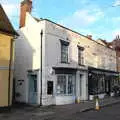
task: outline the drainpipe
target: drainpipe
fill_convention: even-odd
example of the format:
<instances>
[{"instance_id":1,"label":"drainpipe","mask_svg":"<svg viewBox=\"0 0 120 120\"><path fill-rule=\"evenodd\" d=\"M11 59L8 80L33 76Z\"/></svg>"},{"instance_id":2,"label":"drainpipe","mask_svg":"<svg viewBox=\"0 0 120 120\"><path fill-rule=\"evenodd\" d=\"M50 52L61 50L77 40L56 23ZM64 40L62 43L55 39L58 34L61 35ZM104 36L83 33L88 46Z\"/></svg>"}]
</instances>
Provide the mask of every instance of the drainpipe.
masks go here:
<instances>
[{"instance_id":1,"label":"drainpipe","mask_svg":"<svg viewBox=\"0 0 120 120\"><path fill-rule=\"evenodd\" d=\"M13 50L13 40L12 38L10 45L10 56L9 65L9 69L8 82L8 108L10 105L10 91L11 93L10 86L11 81L10 83L11 77L11 68L12 64Z\"/></svg>"},{"instance_id":2,"label":"drainpipe","mask_svg":"<svg viewBox=\"0 0 120 120\"><path fill-rule=\"evenodd\" d=\"M43 31L42 29L40 34L41 38L41 78L40 76L41 82L40 81L41 85L40 84L41 88L40 99L40 106L42 106L42 46L43 40L42 42L43 36Z\"/></svg>"}]
</instances>

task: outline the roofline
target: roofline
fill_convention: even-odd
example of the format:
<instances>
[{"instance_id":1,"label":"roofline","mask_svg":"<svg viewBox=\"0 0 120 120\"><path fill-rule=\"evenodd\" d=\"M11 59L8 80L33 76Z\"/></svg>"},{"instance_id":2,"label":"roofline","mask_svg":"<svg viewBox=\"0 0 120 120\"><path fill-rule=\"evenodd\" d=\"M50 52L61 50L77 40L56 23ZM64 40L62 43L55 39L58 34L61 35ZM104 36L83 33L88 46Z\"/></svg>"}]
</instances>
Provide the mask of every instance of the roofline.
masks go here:
<instances>
[{"instance_id":1,"label":"roofline","mask_svg":"<svg viewBox=\"0 0 120 120\"><path fill-rule=\"evenodd\" d=\"M6 34L10 36L16 36L14 35L19 36L19 35L17 32L13 33L6 31L0 29L0 33L2 33Z\"/></svg>"},{"instance_id":2,"label":"roofline","mask_svg":"<svg viewBox=\"0 0 120 120\"><path fill-rule=\"evenodd\" d=\"M0 31L6 32L10 34L20 36L18 34L11 23L7 15L4 10L4 9L0 3L0 7L1 7L6 18L10 25L10 26L13 30L13 32L11 32L0 29Z\"/></svg>"},{"instance_id":3,"label":"roofline","mask_svg":"<svg viewBox=\"0 0 120 120\"><path fill-rule=\"evenodd\" d=\"M115 50L109 47L105 46L102 44L92 39L90 39L86 36L76 31L62 25L52 21L48 19L45 19L41 18L40 21L45 21L43 20L50 22L63 28L75 33L84 37L100 45L112 50L115 51Z\"/></svg>"}]
</instances>

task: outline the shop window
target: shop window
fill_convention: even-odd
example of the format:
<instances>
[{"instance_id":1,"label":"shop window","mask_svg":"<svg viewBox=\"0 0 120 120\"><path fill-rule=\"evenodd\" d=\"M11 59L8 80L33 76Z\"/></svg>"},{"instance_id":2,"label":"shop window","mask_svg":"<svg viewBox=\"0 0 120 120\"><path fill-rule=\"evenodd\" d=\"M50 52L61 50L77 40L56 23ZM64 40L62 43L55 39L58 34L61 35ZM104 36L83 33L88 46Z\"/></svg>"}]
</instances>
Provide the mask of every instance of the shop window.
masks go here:
<instances>
[{"instance_id":1,"label":"shop window","mask_svg":"<svg viewBox=\"0 0 120 120\"><path fill-rule=\"evenodd\" d=\"M58 75L57 82L57 94L60 95L72 95L73 94L73 90L74 88L73 84L74 80L73 82L73 76L71 75Z\"/></svg>"},{"instance_id":2,"label":"shop window","mask_svg":"<svg viewBox=\"0 0 120 120\"><path fill-rule=\"evenodd\" d=\"M104 75L100 74L91 73L91 76L89 76L89 94L94 94L92 95L103 93L105 92L105 79Z\"/></svg>"},{"instance_id":3,"label":"shop window","mask_svg":"<svg viewBox=\"0 0 120 120\"><path fill-rule=\"evenodd\" d=\"M57 93L60 94L66 94L66 76L64 75L62 76L58 76L57 85Z\"/></svg>"},{"instance_id":4,"label":"shop window","mask_svg":"<svg viewBox=\"0 0 120 120\"><path fill-rule=\"evenodd\" d=\"M53 93L53 81L48 81L47 84L47 93L48 95L52 95Z\"/></svg>"},{"instance_id":5,"label":"shop window","mask_svg":"<svg viewBox=\"0 0 120 120\"><path fill-rule=\"evenodd\" d=\"M72 94L73 92L73 83L72 76L69 75L68 78L68 94Z\"/></svg>"},{"instance_id":6,"label":"shop window","mask_svg":"<svg viewBox=\"0 0 120 120\"><path fill-rule=\"evenodd\" d=\"M105 81L104 76L100 75L98 75L98 93L104 93L105 91Z\"/></svg>"}]
</instances>

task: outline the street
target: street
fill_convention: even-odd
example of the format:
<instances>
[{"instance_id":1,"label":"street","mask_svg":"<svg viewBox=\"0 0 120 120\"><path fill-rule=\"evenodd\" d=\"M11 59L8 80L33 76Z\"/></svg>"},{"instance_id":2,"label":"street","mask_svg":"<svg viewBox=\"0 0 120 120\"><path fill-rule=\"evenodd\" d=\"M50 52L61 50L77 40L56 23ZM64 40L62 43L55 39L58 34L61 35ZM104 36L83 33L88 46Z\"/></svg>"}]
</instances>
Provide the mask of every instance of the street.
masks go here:
<instances>
[{"instance_id":1,"label":"street","mask_svg":"<svg viewBox=\"0 0 120 120\"><path fill-rule=\"evenodd\" d=\"M91 111L82 112L78 112L71 114L71 112L69 111L59 111L59 109L54 109L56 108L55 106L39 108L27 107L24 108L22 107L18 109L19 108L15 108L13 109L9 112L0 113L0 120L120 120L120 103L118 104L111 105L107 107L105 107L100 109L100 111L90 110ZM72 112L72 109L71 110Z\"/></svg>"},{"instance_id":2,"label":"street","mask_svg":"<svg viewBox=\"0 0 120 120\"><path fill-rule=\"evenodd\" d=\"M80 114L76 113L73 118L76 120L120 120L120 104L115 104L117 105L110 105L112 106L102 108L100 111L95 111L93 110L86 112ZM74 119L70 119L68 120L72 120Z\"/></svg>"}]
</instances>

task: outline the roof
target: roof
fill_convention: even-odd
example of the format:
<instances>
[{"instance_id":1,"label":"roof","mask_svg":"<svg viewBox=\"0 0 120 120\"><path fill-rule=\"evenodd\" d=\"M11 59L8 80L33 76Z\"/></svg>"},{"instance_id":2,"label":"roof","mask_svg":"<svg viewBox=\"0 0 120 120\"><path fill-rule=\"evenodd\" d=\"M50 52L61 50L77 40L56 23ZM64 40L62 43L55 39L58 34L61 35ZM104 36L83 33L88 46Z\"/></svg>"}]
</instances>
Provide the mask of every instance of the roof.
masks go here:
<instances>
[{"instance_id":1,"label":"roof","mask_svg":"<svg viewBox=\"0 0 120 120\"><path fill-rule=\"evenodd\" d=\"M32 0L24 0L20 3L23 4L28 3L32 3Z\"/></svg>"},{"instance_id":2,"label":"roof","mask_svg":"<svg viewBox=\"0 0 120 120\"><path fill-rule=\"evenodd\" d=\"M1 4L0 5L0 31L8 34L14 35L18 35L18 34L14 29L6 14L4 11L4 10Z\"/></svg>"},{"instance_id":3,"label":"roof","mask_svg":"<svg viewBox=\"0 0 120 120\"><path fill-rule=\"evenodd\" d=\"M84 37L96 43L109 49L114 50L108 46L105 46L97 41L94 40L89 38L86 36L78 32L66 27L62 25L52 21L48 19L39 18L41 19L39 19L34 17L34 18L37 22L42 21L44 20L52 23L63 28L75 33Z\"/></svg>"}]
</instances>

